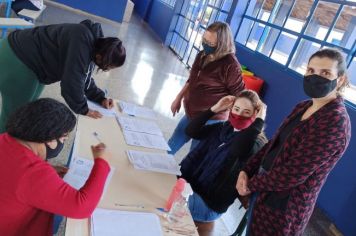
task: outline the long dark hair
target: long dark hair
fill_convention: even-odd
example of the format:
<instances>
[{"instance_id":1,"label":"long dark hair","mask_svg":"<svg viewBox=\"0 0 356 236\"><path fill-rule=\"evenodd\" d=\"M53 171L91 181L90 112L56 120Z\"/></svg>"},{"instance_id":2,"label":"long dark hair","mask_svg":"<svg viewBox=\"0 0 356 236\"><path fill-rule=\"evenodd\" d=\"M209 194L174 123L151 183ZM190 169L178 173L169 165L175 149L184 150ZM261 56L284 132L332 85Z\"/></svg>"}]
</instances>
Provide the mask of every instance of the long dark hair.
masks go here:
<instances>
[{"instance_id":1,"label":"long dark hair","mask_svg":"<svg viewBox=\"0 0 356 236\"><path fill-rule=\"evenodd\" d=\"M123 47L122 42L119 38L113 37L106 37L104 38L99 38L95 41L94 46L94 53L93 57L95 62L99 68L100 69L104 71L106 71L110 69L111 68L119 67L123 65L125 61L126 57L126 50L124 46ZM100 61L97 61L96 58L97 55L100 55L101 58Z\"/></svg>"},{"instance_id":2,"label":"long dark hair","mask_svg":"<svg viewBox=\"0 0 356 236\"><path fill-rule=\"evenodd\" d=\"M42 98L40 99L22 106L11 115L6 125L6 131L11 136L22 140L40 143L48 142L61 137L74 129L76 122L76 117L65 105L51 98Z\"/></svg>"}]
</instances>

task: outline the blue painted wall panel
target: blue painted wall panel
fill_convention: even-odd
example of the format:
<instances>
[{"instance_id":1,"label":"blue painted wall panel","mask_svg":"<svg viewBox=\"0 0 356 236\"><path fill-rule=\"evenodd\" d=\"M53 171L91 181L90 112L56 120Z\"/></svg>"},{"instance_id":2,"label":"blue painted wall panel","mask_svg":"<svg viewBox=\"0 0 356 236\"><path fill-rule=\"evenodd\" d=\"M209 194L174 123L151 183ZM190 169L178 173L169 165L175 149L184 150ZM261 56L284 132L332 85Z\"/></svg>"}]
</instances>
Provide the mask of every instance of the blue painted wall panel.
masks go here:
<instances>
[{"instance_id":1,"label":"blue painted wall panel","mask_svg":"<svg viewBox=\"0 0 356 236\"><path fill-rule=\"evenodd\" d=\"M99 1L93 0L77 0L73 1L69 0L55 0L56 2L64 4L73 8L77 9L93 14L119 22L122 22L127 2L127 0L103 0Z\"/></svg>"}]
</instances>

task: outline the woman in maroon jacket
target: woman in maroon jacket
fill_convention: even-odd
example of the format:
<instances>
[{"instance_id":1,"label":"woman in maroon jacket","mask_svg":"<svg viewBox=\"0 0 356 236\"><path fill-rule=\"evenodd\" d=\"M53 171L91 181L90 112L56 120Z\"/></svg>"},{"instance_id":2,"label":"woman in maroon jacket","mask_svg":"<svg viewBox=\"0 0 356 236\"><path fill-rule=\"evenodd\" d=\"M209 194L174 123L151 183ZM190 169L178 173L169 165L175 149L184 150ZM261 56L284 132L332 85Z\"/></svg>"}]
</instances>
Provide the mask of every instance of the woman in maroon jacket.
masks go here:
<instances>
[{"instance_id":1,"label":"woman in maroon jacket","mask_svg":"<svg viewBox=\"0 0 356 236\"><path fill-rule=\"evenodd\" d=\"M7 133L0 134L0 235L15 236L53 235L52 227L54 214L75 218L88 218L94 210L100 199L110 168L106 160L104 143L91 148L94 158L94 166L88 179L82 188L78 190L74 189L64 181L50 164L46 162L46 159L54 157L62 150L64 141L71 130L75 127L76 119L72 112L64 105L52 99L43 98L26 105L21 108L10 117L6 127Z\"/></svg>"},{"instance_id":2,"label":"woman in maroon jacket","mask_svg":"<svg viewBox=\"0 0 356 236\"><path fill-rule=\"evenodd\" d=\"M293 236L302 235L313 211L318 195L330 172L345 151L349 143L351 132L350 120L340 93L348 83L344 58L340 52L334 49L322 49L310 57L306 73L303 81L305 94L313 99L299 103L284 121L272 139L249 161L244 169L240 172L236 186L240 195L245 196L252 193L250 204L250 217L247 235Z\"/></svg>"},{"instance_id":3,"label":"woman in maroon jacket","mask_svg":"<svg viewBox=\"0 0 356 236\"><path fill-rule=\"evenodd\" d=\"M180 111L182 100L184 105L185 115L179 122L168 142L171 149L170 153L174 154L186 143L191 139L185 133L185 129L190 121L198 115L207 110L216 103L223 97L230 95L235 96L244 89L244 84L241 75L241 67L235 56L235 48L232 34L228 24L221 22L216 22L207 27L202 39L203 50L197 54L191 69L189 78L186 83L171 105L171 109L173 116ZM207 123L213 123L227 120L228 112L220 112L210 119ZM191 151L198 142L193 140Z\"/></svg>"}]
</instances>

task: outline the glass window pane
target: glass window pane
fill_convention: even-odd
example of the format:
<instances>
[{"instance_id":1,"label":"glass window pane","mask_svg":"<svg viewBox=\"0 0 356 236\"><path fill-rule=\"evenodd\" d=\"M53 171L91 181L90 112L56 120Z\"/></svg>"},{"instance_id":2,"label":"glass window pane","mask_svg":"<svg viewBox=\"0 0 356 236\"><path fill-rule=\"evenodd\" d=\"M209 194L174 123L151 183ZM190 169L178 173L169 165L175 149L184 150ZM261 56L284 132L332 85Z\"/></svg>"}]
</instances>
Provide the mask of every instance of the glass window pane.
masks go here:
<instances>
[{"instance_id":1,"label":"glass window pane","mask_svg":"<svg viewBox=\"0 0 356 236\"><path fill-rule=\"evenodd\" d=\"M303 75L304 74L305 74L306 69L308 60L311 55L318 50L319 50L321 45L317 43L302 39L299 44L297 49L289 66L292 69Z\"/></svg>"},{"instance_id":2,"label":"glass window pane","mask_svg":"<svg viewBox=\"0 0 356 236\"><path fill-rule=\"evenodd\" d=\"M247 43L246 46L251 49L254 50L256 50L257 47L264 30L265 26L264 24L258 23L256 21L253 27Z\"/></svg>"},{"instance_id":3,"label":"glass window pane","mask_svg":"<svg viewBox=\"0 0 356 236\"><path fill-rule=\"evenodd\" d=\"M217 21L220 21L225 22L227 18L228 15L226 13L220 12L218 16Z\"/></svg>"},{"instance_id":4,"label":"glass window pane","mask_svg":"<svg viewBox=\"0 0 356 236\"><path fill-rule=\"evenodd\" d=\"M231 6L233 2L233 0L225 0L221 8L223 11L228 11L226 12L230 11Z\"/></svg>"},{"instance_id":5,"label":"glass window pane","mask_svg":"<svg viewBox=\"0 0 356 236\"><path fill-rule=\"evenodd\" d=\"M308 25L305 34L311 36L320 40L324 40L325 37L335 17L336 13L339 8L340 5L338 4L327 2L322 2L322 1L318 3L318 4Z\"/></svg>"},{"instance_id":6,"label":"glass window pane","mask_svg":"<svg viewBox=\"0 0 356 236\"><path fill-rule=\"evenodd\" d=\"M246 15L248 15L252 17L256 17L264 1L265 0L251 0L248 7L247 12L246 10Z\"/></svg>"},{"instance_id":7,"label":"glass window pane","mask_svg":"<svg viewBox=\"0 0 356 236\"><path fill-rule=\"evenodd\" d=\"M189 57L188 64L191 68L193 64L197 54L198 54L198 52L194 47L191 52Z\"/></svg>"},{"instance_id":8,"label":"glass window pane","mask_svg":"<svg viewBox=\"0 0 356 236\"><path fill-rule=\"evenodd\" d=\"M184 1L181 11L182 16L183 15L186 15L191 4L191 1Z\"/></svg>"},{"instance_id":9,"label":"glass window pane","mask_svg":"<svg viewBox=\"0 0 356 236\"><path fill-rule=\"evenodd\" d=\"M201 25L205 27L207 27L211 16L214 9L210 7L207 7L204 13L203 17L201 21Z\"/></svg>"},{"instance_id":10,"label":"glass window pane","mask_svg":"<svg viewBox=\"0 0 356 236\"><path fill-rule=\"evenodd\" d=\"M348 73L350 81L350 88L346 88L344 94L345 98L351 102L355 104L356 104L356 76L351 76L356 74L356 57L354 57L349 68L348 69L347 73Z\"/></svg>"},{"instance_id":11,"label":"glass window pane","mask_svg":"<svg viewBox=\"0 0 356 236\"><path fill-rule=\"evenodd\" d=\"M244 20L243 20L238 33L235 40L240 43L244 45L245 45L249 34L253 25L253 21L250 20L245 18Z\"/></svg>"},{"instance_id":12,"label":"glass window pane","mask_svg":"<svg viewBox=\"0 0 356 236\"><path fill-rule=\"evenodd\" d=\"M174 50L172 51L177 51L176 46L177 37L178 37L176 33L173 33L171 42L170 43L170 47Z\"/></svg>"},{"instance_id":13,"label":"glass window pane","mask_svg":"<svg viewBox=\"0 0 356 236\"><path fill-rule=\"evenodd\" d=\"M294 46L297 39L297 36L284 32L282 32L279 37L277 41L276 45L271 56L272 59L284 65L286 64Z\"/></svg>"},{"instance_id":14,"label":"glass window pane","mask_svg":"<svg viewBox=\"0 0 356 236\"><path fill-rule=\"evenodd\" d=\"M279 5L275 7L274 12L274 13L270 19L268 21L279 26L282 26L287 17L287 15L289 11L293 4L293 0L282 0Z\"/></svg>"},{"instance_id":15,"label":"glass window pane","mask_svg":"<svg viewBox=\"0 0 356 236\"><path fill-rule=\"evenodd\" d=\"M285 24L285 28L298 32L302 32L301 31L305 23L306 19L310 12L313 1L305 0L296 0L292 10Z\"/></svg>"},{"instance_id":16,"label":"glass window pane","mask_svg":"<svg viewBox=\"0 0 356 236\"><path fill-rule=\"evenodd\" d=\"M270 27L266 27L261 37L257 50L267 56L269 56L275 42L279 34L280 30L275 29Z\"/></svg>"},{"instance_id":17,"label":"glass window pane","mask_svg":"<svg viewBox=\"0 0 356 236\"><path fill-rule=\"evenodd\" d=\"M263 5L259 13L257 18L267 22L270 16L272 11L273 11L276 1L277 0L266 0L263 4Z\"/></svg>"},{"instance_id":18,"label":"glass window pane","mask_svg":"<svg viewBox=\"0 0 356 236\"><path fill-rule=\"evenodd\" d=\"M216 21L217 16L218 12L219 11L215 9L214 8L212 12L207 26L208 26Z\"/></svg>"},{"instance_id":19,"label":"glass window pane","mask_svg":"<svg viewBox=\"0 0 356 236\"><path fill-rule=\"evenodd\" d=\"M181 44L180 50L179 50L178 54L182 59L183 57L188 45L186 41L182 39Z\"/></svg>"},{"instance_id":20,"label":"glass window pane","mask_svg":"<svg viewBox=\"0 0 356 236\"><path fill-rule=\"evenodd\" d=\"M202 41L202 37L205 31L204 29L200 27L198 31L197 35L195 39L194 46L198 48L200 47Z\"/></svg>"},{"instance_id":21,"label":"glass window pane","mask_svg":"<svg viewBox=\"0 0 356 236\"><path fill-rule=\"evenodd\" d=\"M327 42L344 47L345 48L351 49L352 46L356 39L356 28L355 30L356 22L356 7L346 6L344 6L340 15L336 22L336 23L329 36L327 40Z\"/></svg>"}]
</instances>

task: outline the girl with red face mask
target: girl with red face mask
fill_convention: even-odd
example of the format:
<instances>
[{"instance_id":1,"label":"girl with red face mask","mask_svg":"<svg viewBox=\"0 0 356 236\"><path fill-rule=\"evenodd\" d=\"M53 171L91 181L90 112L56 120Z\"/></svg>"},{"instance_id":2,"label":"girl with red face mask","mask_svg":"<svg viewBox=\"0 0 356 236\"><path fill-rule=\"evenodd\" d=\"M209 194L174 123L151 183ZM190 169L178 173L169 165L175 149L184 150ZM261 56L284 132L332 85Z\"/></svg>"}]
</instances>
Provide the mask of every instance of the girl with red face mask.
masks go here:
<instances>
[{"instance_id":1,"label":"girl with red face mask","mask_svg":"<svg viewBox=\"0 0 356 236\"><path fill-rule=\"evenodd\" d=\"M195 222L198 227L199 234L203 235L212 230L215 220L221 216L235 200L239 196L235 186L237 179L237 175L250 156L259 150L267 141L263 133L264 120L266 115L266 106L260 99L256 93L250 90L245 90L239 93L237 97L233 96L226 96L219 100L215 105L192 120L186 129L186 134L190 137L200 141L197 147L191 151L181 163L181 167L182 177L186 179L192 186L194 193L189 199L189 207ZM225 122L208 125L205 123L215 114L224 111L229 111L229 119Z\"/></svg>"}]
</instances>

